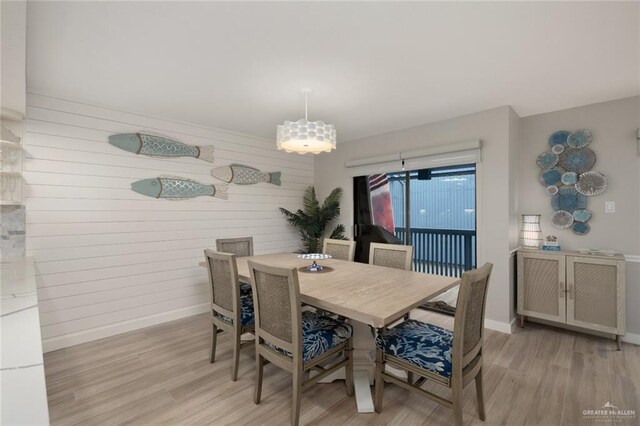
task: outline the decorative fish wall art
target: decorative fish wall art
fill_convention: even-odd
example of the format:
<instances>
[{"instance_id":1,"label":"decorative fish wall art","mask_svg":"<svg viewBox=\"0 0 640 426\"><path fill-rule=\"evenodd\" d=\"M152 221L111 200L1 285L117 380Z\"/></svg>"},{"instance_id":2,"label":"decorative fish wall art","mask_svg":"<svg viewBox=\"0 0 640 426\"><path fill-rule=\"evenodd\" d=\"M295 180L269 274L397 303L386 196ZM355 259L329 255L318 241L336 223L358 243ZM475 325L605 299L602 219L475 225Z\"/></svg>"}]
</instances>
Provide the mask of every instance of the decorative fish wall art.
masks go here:
<instances>
[{"instance_id":1,"label":"decorative fish wall art","mask_svg":"<svg viewBox=\"0 0 640 426\"><path fill-rule=\"evenodd\" d=\"M281 172L264 172L252 167L240 164L230 164L232 165L212 169L211 175L215 178L228 183L233 183L237 185L251 185L263 182L279 186L281 185Z\"/></svg>"},{"instance_id":2,"label":"decorative fish wall art","mask_svg":"<svg viewBox=\"0 0 640 426\"><path fill-rule=\"evenodd\" d=\"M205 184L189 179L178 177L159 177L157 178L145 179L132 183L132 190L143 195L156 198L172 199L176 200L187 199L203 196L210 196L224 199L228 198L227 185L211 185Z\"/></svg>"},{"instance_id":3,"label":"decorative fish wall art","mask_svg":"<svg viewBox=\"0 0 640 426\"><path fill-rule=\"evenodd\" d=\"M109 143L119 148L132 153L155 157L166 157L170 158L183 157L194 157L212 163L214 160L213 156L214 146L193 146L165 137L141 133L129 133L127 134L118 134L109 136Z\"/></svg>"}]
</instances>

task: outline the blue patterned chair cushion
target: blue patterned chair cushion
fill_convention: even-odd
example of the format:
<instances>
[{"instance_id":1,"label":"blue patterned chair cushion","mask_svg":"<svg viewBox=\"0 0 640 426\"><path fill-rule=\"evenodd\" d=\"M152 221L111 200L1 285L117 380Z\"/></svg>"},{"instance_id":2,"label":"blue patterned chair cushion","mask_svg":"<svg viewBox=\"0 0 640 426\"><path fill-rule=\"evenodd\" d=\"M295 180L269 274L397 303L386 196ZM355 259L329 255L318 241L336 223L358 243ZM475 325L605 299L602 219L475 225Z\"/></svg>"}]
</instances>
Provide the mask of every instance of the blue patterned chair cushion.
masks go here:
<instances>
[{"instance_id":1,"label":"blue patterned chair cushion","mask_svg":"<svg viewBox=\"0 0 640 426\"><path fill-rule=\"evenodd\" d=\"M353 329L351 325L343 321L340 321L330 317L319 315L315 312L305 310L302 314L303 356L303 361L308 362L342 343L352 337ZM288 356L293 356L289 352L265 342L269 347L282 354Z\"/></svg>"},{"instance_id":2,"label":"blue patterned chair cushion","mask_svg":"<svg viewBox=\"0 0 640 426\"><path fill-rule=\"evenodd\" d=\"M249 287L249 293L245 292L243 293L241 284L240 300L241 308L241 326L247 326L253 324L255 320L254 318L253 295L252 297L251 287ZM214 315L220 319L230 324L233 324L233 320L221 314L215 313Z\"/></svg>"},{"instance_id":3,"label":"blue patterned chair cushion","mask_svg":"<svg viewBox=\"0 0 640 426\"><path fill-rule=\"evenodd\" d=\"M379 334L376 339L376 346L389 355L448 379L450 379L452 371L451 352L453 341L453 332L443 328L416 320L410 319Z\"/></svg>"},{"instance_id":4,"label":"blue patterned chair cushion","mask_svg":"<svg viewBox=\"0 0 640 426\"><path fill-rule=\"evenodd\" d=\"M243 295L247 294L251 295L252 293L252 288L250 284L249 283L241 282L240 283L240 294Z\"/></svg>"}]
</instances>

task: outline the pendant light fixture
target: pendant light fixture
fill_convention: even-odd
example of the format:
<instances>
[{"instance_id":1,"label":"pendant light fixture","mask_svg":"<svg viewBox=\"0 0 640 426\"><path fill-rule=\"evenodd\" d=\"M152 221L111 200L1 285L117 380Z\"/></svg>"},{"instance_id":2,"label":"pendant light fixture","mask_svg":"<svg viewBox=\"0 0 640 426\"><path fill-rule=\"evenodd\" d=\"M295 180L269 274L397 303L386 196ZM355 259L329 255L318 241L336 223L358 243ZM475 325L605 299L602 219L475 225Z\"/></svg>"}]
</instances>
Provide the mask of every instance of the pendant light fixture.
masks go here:
<instances>
[{"instance_id":1,"label":"pendant light fixture","mask_svg":"<svg viewBox=\"0 0 640 426\"><path fill-rule=\"evenodd\" d=\"M288 153L293 153L305 154L307 153L318 154L322 152L330 152L336 148L336 131L334 126L330 124L326 124L322 121L318 121L312 122L308 121L308 96L312 91L309 89L304 89L300 92L305 96L305 118L294 122L290 121L286 121L281 125L277 125L277 149L284 150Z\"/></svg>"}]
</instances>

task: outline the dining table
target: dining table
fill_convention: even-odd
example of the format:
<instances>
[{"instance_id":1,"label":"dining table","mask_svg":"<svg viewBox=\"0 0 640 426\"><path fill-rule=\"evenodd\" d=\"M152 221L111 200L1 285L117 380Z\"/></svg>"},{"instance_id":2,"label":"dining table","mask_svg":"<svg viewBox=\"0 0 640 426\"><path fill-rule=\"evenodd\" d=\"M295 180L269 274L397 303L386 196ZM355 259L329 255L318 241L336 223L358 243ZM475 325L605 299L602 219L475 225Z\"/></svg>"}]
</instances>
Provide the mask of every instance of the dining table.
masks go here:
<instances>
[{"instance_id":1,"label":"dining table","mask_svg":"<svg viewBox=\"0 0 640 426\"><path fill-rule=\"evenodd\" d=\"M332 259L319 260L318 263L325 269L317 272L307 271L310 261L299 257L297 253L275 253L236 258L239 280L245 282L251 282L248 260L282 268L296 268L298 272L301 302L321 310L330 312L348 318L353 327L354 382L358 412L373 412L374 408L370 385L373 381L373 376L375 353L375 334L378 330L392 325L414 309L460 283L460 278L429 274L361 263ZM341 378L334 375L322 380L329 381Z\"/></svg>"}]
</instances>

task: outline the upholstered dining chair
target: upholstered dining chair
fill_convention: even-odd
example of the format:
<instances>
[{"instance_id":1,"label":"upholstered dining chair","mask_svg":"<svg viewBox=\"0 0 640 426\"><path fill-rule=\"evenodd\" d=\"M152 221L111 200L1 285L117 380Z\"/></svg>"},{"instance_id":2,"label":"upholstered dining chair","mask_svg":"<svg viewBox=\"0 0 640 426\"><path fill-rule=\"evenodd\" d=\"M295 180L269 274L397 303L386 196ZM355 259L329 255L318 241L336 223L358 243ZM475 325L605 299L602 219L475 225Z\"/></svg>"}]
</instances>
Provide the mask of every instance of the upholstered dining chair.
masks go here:
<instances>
[{"instance_id":1,"label":"upholstered dining chair","mask_svg":"<svg viewBox=\"0 0 640 426\"><path fill-rule=\"evenodd\" d=\"M240 338L243 334L254 331L254 321L253 298L250 289L248 293L241 293L238 277L237 266L234 254L222 253L207 249L204 253L207 262L211 294L211 305L212 339L210 362L214 363L217 343L217 335L220 329L229 332L233 337L233 357L231 379L236 382L238 373L240 348L255 341L253 339L243 343Z\"/></svg>"},{"instance_id":2,"label":"upholstered dining chair","mask_svg":"<svg viewBox=\"0 0 640 426\"><path fill-rule=\"evenodd\" d=\"M240 238L236 238L216 239L216 250L219 252L230 253L234 254L238 257L253 256L253 237L242 237Z\"/></svg>"},{"instance_id":3,"label":"upholstered dining chair","mask_svg":"<svg viewBox=\"0 0 640 426\"><path fill-rule=\"evenodd\" d=\"M482 377L483 369L483 342L485 310L487 290L493 265L488 263L479 269L465 272L462 277L458 298L453 332L440 327L413 319L404 322L392 328L380 330L376 339L376 358L374 404L376 413L382 411L384 380L420 394L430 399L453 409L455 425L463 425L462 396L464 386L475 379L478 409L480 420L485 421ZM451 388L453 399L449 400L421 388L426 379ZM408 377L406 381L386 371L387 364L407 371ZM412 378L414 374L420 377L414 382Z\"/></svg>"},{"instance_id":4,"label":"upholstered dining chair","mask_svg":"<svg viewBox=\"0 0 640 426\"><path fill-rule=\"evenodd\" d=\"M380 266L388 267L396 269L411 270L413 250L413 246L407 245L388 244L382 243L370 243L369 264ZM408 312L404 317L405 321L410 318L410 315Z\"/></svg>"},{"instance_id":5,"label":"upholstered dining chair","mask_svg":"<svg viewBox=\"0 0 640 426\"><path fill-rule=\"evenodd\" d=\"M348 261L353 261L354 259L356 241L340 240L325 238L323 243L323 247L322 251L324 255L325 254L331 255L333 259L343 260Z\"/></svg>"},{"instance_id":6,"label":"upholstered dining chair","mask_svg":"<svg viewBox=\"0 0 640 426\"><path fill-rule=\"evenodd\" d=\"M369 264L388 267L398 269L411 270L413 250L413 246L407 245L388 244L382 243L370 243Z\"/></svg>"},{"instance_id":7,"label":"upholstered dining chair","mask_svg":"<svg viewBox=\"0 0 640 426\"><path fill-rule=\"evenodd\" d=\"M219 252L235 254L238 257L253 256L254 250L252 237L242 237L238 238L216 239L216 250ZM240 288L243 295L249 294L251 290L251 284L241 281Z\"/></svg>"},{"instance_id":8,"label":"upholstered dining chair","mask_svg":"<svg viewBox=\"0 0 640 426\"><path fill-rule=\"evenodd\" d=\"M256 380L254 402L259 405L261 397L264 364L266 360L293 374L293 395L291 421L292 425L298 425L299 420L301 392L328 375L341 368L346 368L346 392L349 396L353 395L352 325L308 311L301 312L300 293L298 275L296 268L280 268L249 261L256 318L255 328L256 354ZM311 370L315 370L319 374L307 379ZM329 361L331 365L320 365ZM338 360L332 360L338 355Z\"/></svg>"}]
</instances>

